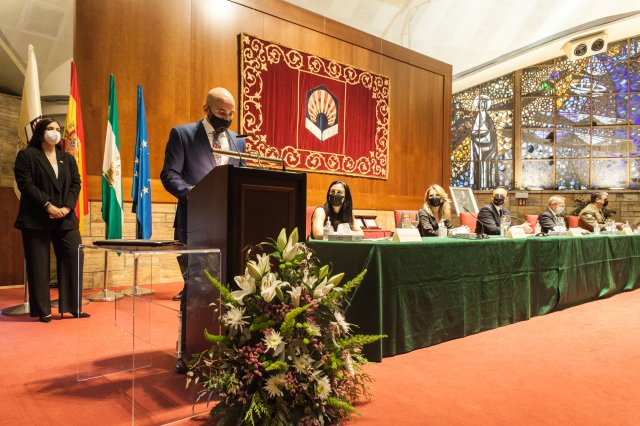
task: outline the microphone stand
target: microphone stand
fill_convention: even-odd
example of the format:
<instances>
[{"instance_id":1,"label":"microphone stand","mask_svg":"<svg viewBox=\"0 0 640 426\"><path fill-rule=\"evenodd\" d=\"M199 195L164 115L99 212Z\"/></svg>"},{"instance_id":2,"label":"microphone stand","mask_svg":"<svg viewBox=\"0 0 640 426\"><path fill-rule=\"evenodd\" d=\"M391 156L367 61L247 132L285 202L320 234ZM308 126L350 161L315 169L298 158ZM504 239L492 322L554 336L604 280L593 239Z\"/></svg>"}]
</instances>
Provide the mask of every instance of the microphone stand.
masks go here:
<instances>
[{"instance_id":1,"label":"microphone stand","mask_svg":"<svg viewBox=\"0 0 640 426\"><path fill-rule=\"evenodd\" d=\"M231 151L214 148L212 148L210 153L241 159L257 160L259 161L261 160L268 163L272 163L282 165L284 171L284 160L280 158L268 157L262 156L256 155L258 154L253 155L245 153Z\"/></svg>"}]
</instances>

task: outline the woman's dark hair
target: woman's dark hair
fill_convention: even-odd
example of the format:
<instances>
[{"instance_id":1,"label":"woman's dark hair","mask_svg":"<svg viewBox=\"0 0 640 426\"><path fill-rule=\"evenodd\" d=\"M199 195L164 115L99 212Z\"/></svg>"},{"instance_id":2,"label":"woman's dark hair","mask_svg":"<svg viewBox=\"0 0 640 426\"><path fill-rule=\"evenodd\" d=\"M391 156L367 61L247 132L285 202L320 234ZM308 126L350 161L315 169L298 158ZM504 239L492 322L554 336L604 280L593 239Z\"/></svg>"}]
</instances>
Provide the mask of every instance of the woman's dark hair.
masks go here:
<instances>
[{"instance_id":1,"label":"woman's dark hair","mask_svg":"<svg viewBox=\"0 0 640 426\"><path fill-rule=\"evenodd\" d=\"M40 120L36 125L31 138L28 143L28 146L38 147L42 147L42 142L47 126L53 122L57 123L60 127L60 123L56 120L51 118L45 117ZM55 146L60 150L60 144Z\"/></svg>"},{"instance_id":2,"label":"woman's dark hair","mask_svg":"<svg viewBox=\"0 0 640 426\"><path fill-rule=\"evenodd\" d=\"M326 196L326 201L323 207L335 230L337 229L337 225L341 223L348 223L351 225L353 222L352 199L349 187L346 182L340 181L334 181L329 186ZM338 183L344 187L345 193L343 202L339 211L336 213L332 207L329 200L331 188Z\"/></svg>"}]
</instances>

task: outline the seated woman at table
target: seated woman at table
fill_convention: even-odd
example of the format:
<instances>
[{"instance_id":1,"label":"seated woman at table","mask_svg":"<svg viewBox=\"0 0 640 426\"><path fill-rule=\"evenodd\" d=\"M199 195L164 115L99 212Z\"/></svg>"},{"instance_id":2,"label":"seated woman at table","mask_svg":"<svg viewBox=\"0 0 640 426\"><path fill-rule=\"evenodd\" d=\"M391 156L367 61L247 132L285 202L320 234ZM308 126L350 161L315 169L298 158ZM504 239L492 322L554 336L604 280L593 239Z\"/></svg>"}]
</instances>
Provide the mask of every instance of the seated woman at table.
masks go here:
<instances>
[{"instance_id":1,"label":"seated woman at table","mask_svg":"<svg viewBox=\"0 0 640 426\"><path fill-rule=\"evenodd\" d=\"M439 185L433 184L426 189L424 200L424 205L418 212L418 230L422 236L437 236L440 226L440 222L443 221L443 225L448 229L453 228L450 221L451 209L451 202L445 190Z\"/></svg>"},{"instance_id":2,"label":"seated woman at table","mask_svg":"<svg viewBox=\"0 0 640 426\"><path fill-rule=\"evenodd\" d=\"M361 228L356 224L353 214L351 193L347 184L342 181L333 181L330 185L326 195L326 201L324 205L316 208L312 216L311 223L311 238L318 239L323 239L324 233L324 227L328 218L334 232L338 230L338 225L342 223L346 223L350 225L351 231L359 235L363 235Z\"/></svg>"}]
</instances>

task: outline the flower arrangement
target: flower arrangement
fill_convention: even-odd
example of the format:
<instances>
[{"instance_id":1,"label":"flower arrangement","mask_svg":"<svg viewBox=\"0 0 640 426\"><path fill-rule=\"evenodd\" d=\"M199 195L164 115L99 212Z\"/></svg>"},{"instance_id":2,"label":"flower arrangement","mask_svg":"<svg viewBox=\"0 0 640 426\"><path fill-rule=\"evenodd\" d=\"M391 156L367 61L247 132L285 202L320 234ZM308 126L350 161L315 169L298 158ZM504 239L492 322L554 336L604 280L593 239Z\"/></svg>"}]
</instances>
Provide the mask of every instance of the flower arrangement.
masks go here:
<instances>
[{"instance_id":1,"label":"flower arrangement","mask_svg":"<svg viewBox=\"0 0 640 426\"><path fill-rule=\"evenodd\" d=\"M205 270L206 275L218 289L225 305L224 312L216 312L225 331L223 335L212 335L205 329L205 336L211 344L211 348L193 356L186 384L199 383L198 400L219 400L210 415L221 424L231 423L280 425L297 424L319 425L338 422L356 412L353 403L361 398L369 398L368 385L371 379L361 368L367 361L361 352L363 346L385 337L377 335L351 335L352 325L345 321L344 307L348 302L351 291L362 281L366 270L342 286L343 273L332 275L328 265L318 267L310 249L298 240L298 232L295 228L288 237L283 229L276 240L258 245L275 251L256 255L247 262L244 275L233 278L240 289L234 291L217 281Z\"/></svg>"}]
</instances>

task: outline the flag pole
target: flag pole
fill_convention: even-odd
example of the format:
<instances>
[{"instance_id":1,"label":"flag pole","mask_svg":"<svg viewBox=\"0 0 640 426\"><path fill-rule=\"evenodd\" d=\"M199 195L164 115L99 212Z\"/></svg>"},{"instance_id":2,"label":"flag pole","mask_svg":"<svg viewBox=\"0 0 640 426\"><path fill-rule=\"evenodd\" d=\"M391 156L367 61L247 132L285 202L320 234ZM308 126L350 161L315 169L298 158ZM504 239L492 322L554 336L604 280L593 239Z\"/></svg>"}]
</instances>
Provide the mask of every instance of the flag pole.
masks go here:
<instances>
[{"instance_id":1,"label":"flag pole","mask_svg":"<svg viewBox=\"0 0 640 426\"><path fill-rule=\"evenodd\" d=\"M103 290L97 293L87 296L87 299L98 302L112 302L120 299L125 296L121 293L112 291L107 289L108 275L109 264L108 261L108 252L106 249L104 252L104 272L103 276L104 280L103 285ZM105 224L105 233L107 228Z\"/></svg>"}]
</instances>

